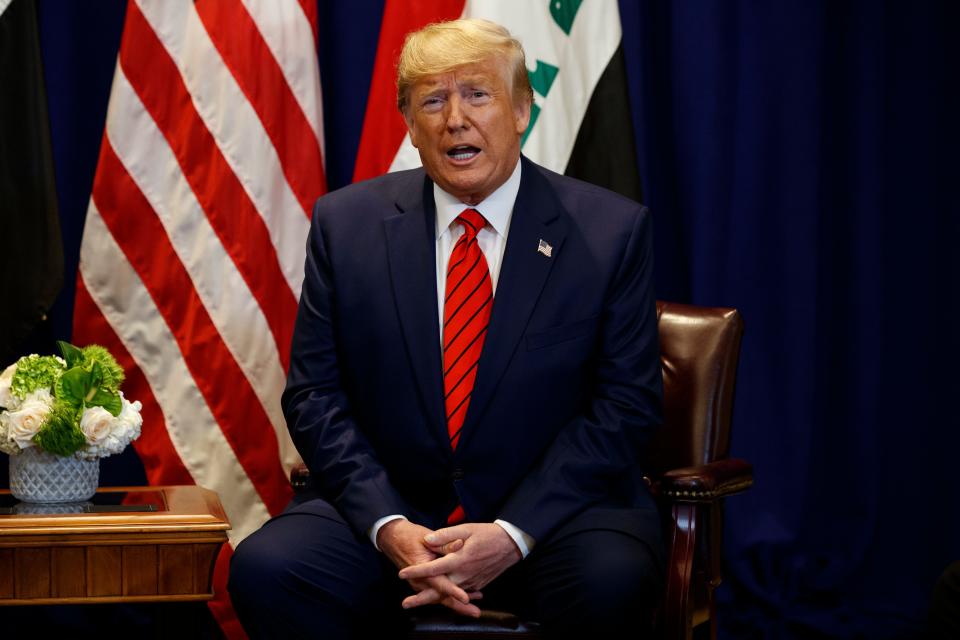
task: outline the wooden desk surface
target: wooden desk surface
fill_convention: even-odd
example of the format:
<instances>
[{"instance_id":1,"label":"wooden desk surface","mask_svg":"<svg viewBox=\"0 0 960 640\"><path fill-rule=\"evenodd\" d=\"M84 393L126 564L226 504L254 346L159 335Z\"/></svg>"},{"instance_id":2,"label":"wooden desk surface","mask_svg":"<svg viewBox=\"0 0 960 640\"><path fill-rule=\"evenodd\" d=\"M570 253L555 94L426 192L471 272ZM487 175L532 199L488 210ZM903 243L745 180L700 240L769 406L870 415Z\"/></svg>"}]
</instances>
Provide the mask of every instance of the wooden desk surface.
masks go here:
<instances>
[{"instance_id":1,"label":"wooden desk surface","mask_svg":"<svg viewBox=\"0 0 960 640\"><path fill-rule=\"evenodd\" d=\"M126 493L124 502L152 504L153 511L116 511L64 514L44 514L24 513L0 514L0 605L204 600L212 597L212 566L231 526L215 493L196 486L172 487L120 487L99 489L98 494ZM0 490L0 498L9 492Z\"/></svg>"}]
</instances>

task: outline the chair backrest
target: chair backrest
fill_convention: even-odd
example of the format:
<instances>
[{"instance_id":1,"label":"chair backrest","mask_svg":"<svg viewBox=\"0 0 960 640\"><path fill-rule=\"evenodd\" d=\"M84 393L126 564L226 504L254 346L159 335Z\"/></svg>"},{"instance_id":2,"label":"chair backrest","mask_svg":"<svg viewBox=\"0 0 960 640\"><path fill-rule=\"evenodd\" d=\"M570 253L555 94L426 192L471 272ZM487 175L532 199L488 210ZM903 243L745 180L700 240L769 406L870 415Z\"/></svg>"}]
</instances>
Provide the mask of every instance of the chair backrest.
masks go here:
<instances>
[{"instance_id":1,"label":"chair backrest","mask_svg":"<svg viewBox=\"0 0 960 640\"><path fill-rule=\"evenodd\" d=\"M644 471L653 478L669 470L702 464L726 457L729 452L729 438L736 374L743 324L740 314L735 309L702 307L657 301L659 335L664 385L664 424L647 448Z\"/></svg>"}]
</instances>

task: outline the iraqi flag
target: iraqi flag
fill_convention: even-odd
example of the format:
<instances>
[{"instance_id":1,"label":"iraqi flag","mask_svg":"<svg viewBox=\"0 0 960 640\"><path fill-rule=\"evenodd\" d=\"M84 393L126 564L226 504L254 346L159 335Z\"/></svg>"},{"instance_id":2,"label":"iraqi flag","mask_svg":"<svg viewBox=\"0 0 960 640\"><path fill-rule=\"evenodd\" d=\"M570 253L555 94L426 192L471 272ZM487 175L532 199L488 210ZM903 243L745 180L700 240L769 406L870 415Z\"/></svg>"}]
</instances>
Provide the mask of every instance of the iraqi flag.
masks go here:
<instances>
[{"instance_id":1,"label":"iraqi flag","mask_svg":"<svg viewBox=\"0 0 960 640\"><path fill-rule=\"evenodd\" d=\"M228 637L243 637L224 589L232 547L287 505L292 495L287 472L300 460L290 439L280 407L302 279L310 211L316 198L325 191L320 83L316 39L316 3L312 0L136 0L128 3L99 158L82 239L72 340L105 345L127 370L126 394L143 402L144 430L134 445L152 485L197 484L216 491L233 526L213 573L215 597L209 606Z\"/></svg>"},{"instance_id":2,"label":"iraqi flag","mask_svg":"<svg viewBox=\"0 0 960 640\"><path fill-rule=\"evenodd\" d=\"M430 23L462 17L486 18L505 26L524 46L534 98L530 124L522 142L522 152L532 160L552 170L604 186L639 201L641 196L622 47L622 34L618 6L614 0L553 0L544 3L513 0L435 0L412 3L401 0L386 1L363 130L354 173L354 181L421 165L417 151L410 143L403 120L396 107L395 66L406 33Z\"/></svg>"}]
</instances>

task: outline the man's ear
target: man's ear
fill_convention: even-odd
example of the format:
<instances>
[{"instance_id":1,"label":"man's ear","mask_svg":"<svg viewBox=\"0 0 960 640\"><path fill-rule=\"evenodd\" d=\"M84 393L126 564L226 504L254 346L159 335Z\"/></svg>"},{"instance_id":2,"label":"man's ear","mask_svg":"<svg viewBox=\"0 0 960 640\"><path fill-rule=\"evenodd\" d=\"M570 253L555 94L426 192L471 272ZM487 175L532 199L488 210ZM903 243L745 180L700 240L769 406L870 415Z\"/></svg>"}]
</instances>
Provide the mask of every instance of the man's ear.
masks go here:
<instances>
[{"instance_id":1,"label":"man's ear","mask_svg":"<svg viewBox=\"0 0 960 640\"><path fill-rule=\"evenodd\" d=\"M522 136L529 125L532 105L532 98L521 100L519 104L514 104L514 111L516 127L516 131L518 135Z\"/></svg>"}]
</instances>

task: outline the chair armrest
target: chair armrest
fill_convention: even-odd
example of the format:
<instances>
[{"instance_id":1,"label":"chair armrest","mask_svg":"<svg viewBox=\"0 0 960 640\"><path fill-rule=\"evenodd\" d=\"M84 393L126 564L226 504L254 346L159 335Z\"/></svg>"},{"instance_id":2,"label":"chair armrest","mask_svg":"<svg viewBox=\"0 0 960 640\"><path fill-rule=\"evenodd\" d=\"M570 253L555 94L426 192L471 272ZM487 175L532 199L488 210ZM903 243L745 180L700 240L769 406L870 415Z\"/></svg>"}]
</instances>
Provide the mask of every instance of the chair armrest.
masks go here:
<instances>
[{"instance_id":1,"label":"chair armrest","mask_svg":"<svg viewBox=\"0 0 960 640\"><path fill-rule=\"evenodd\" d=\"M651 488L655 496L662 497L676 501L706 503L747 490L753 484L752 465L741 459L727 458L702 465L671 470L651 483Z\"/></svg>"},{"instance_id":2,"label":"chair armrest","mask_svg":"<svg viewBox=\"0 0 960 640\"><path fill-rule=\"evenodd\" d=\"M290 474L290 483L295 493L307 490L312 486L312 481L310 472L304 463L300 463L292 468Z\"/></svg>"}]
</instances>

